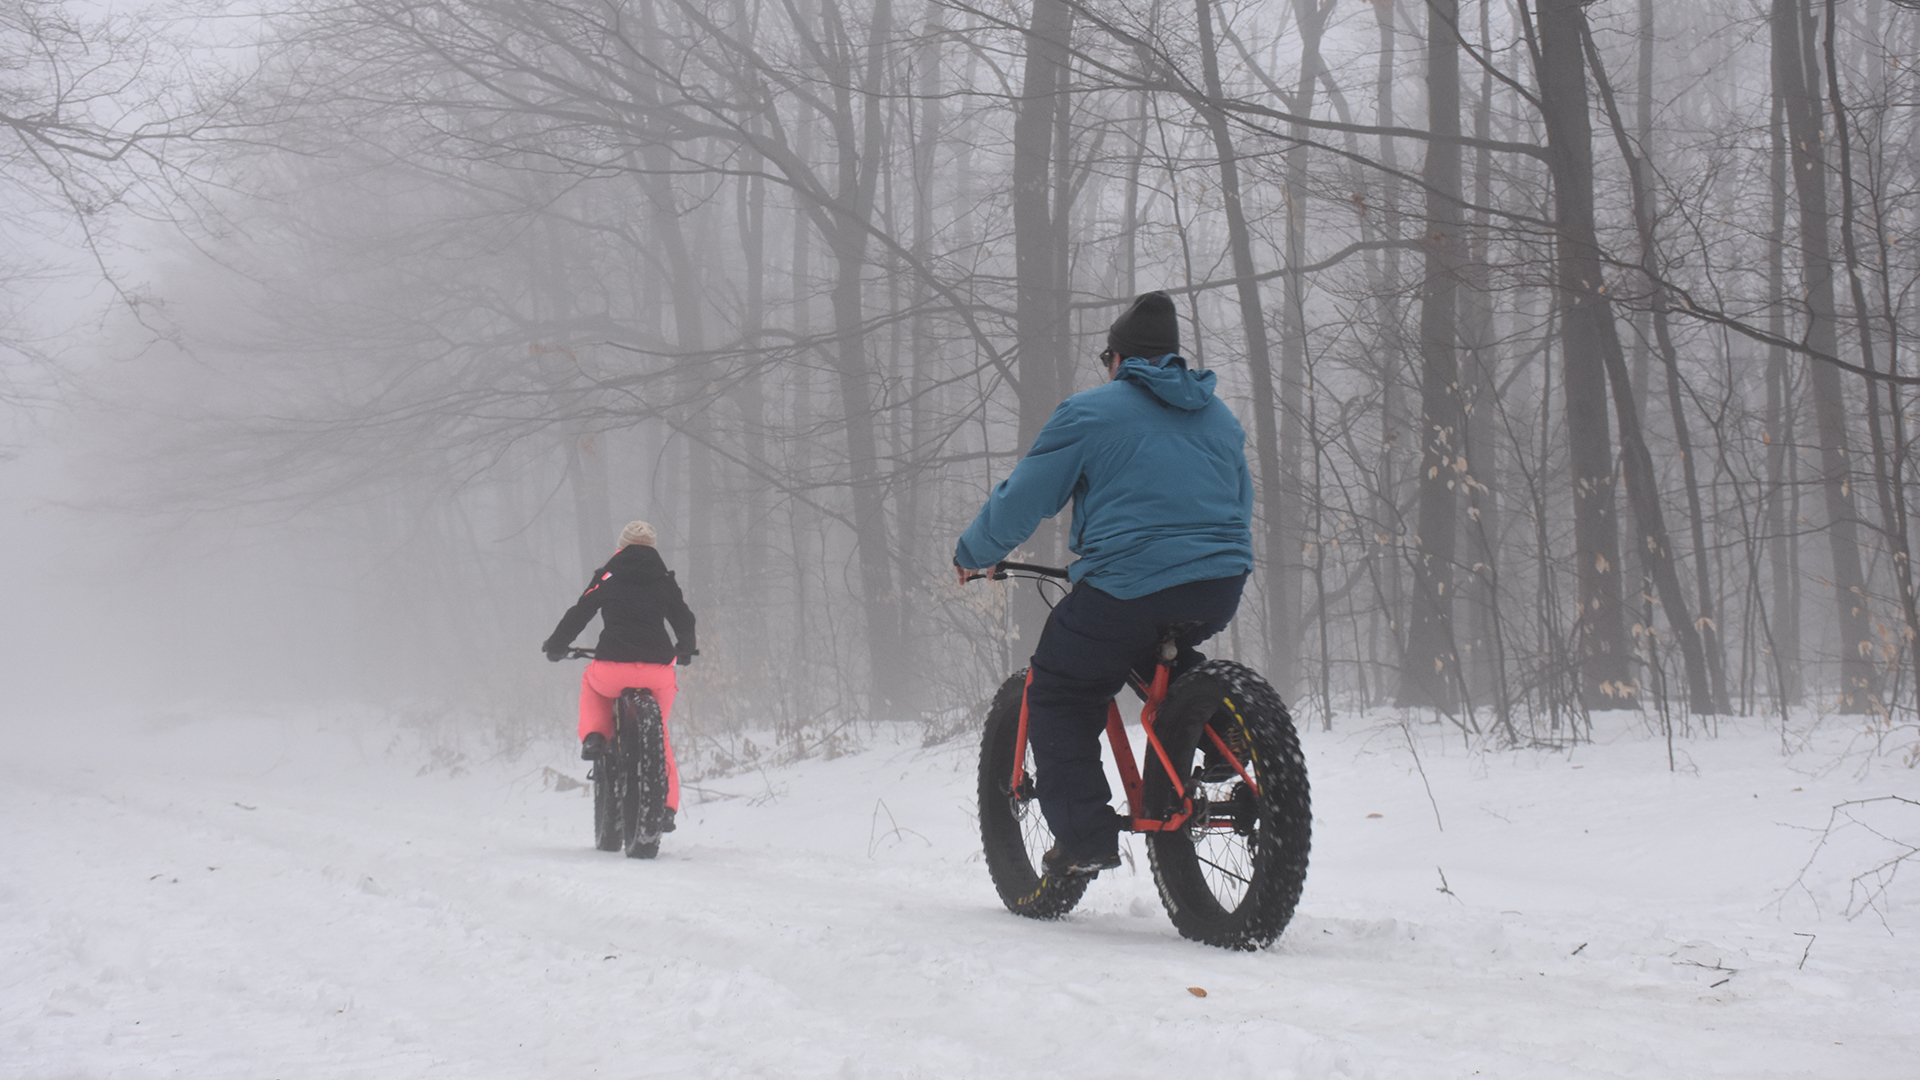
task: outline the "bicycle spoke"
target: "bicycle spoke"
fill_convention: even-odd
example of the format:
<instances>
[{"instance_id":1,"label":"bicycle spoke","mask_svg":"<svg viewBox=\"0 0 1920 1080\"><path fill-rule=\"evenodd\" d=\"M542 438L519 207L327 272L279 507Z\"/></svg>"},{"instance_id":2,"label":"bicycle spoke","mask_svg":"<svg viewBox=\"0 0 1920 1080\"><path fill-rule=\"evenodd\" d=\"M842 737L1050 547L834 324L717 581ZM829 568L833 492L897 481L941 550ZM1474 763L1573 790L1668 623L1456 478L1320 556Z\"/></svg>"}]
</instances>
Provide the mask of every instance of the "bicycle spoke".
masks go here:
<instances>
[{"instance_id":1,"label":"bicycle spoke","mask_svg":"<svg viewBox=\"0 0 1920 1080\"><path fill-rule=\"evenodd\" d=\"M1196 849L1196 858L1201 862L1213 868L1221 873L1238 881L1243 885L1251 885L1250 879L1242 876L1230 869L1199 854Z\"/></svg>"}]
</instances>

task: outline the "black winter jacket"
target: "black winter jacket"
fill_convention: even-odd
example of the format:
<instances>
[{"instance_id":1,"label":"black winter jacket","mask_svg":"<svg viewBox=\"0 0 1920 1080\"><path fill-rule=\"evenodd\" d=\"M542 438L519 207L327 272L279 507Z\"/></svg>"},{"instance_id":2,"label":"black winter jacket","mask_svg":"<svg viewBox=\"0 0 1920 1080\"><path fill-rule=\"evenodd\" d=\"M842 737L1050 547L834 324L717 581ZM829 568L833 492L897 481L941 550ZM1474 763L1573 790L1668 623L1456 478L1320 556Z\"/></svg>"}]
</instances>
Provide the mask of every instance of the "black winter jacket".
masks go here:
<instances>
[{"instance_id":1,"label":"black winter jacket","mask_svg":"<svg viewBox=\"0 0 1920 1080\"><path fill-rule=\"evenodd\" d=\"M566 650L597 612L602 616L603 628L596 650L598 660L671 664L677 655L695 652L695 617L686 604L672 572L667 569L659 553L651 546L635 544L621 549L595 575L577 602L567 611L543 647L544 652ZM678 644L669 637L663 622L671 625Z\"/></svg>"}]
</instances>

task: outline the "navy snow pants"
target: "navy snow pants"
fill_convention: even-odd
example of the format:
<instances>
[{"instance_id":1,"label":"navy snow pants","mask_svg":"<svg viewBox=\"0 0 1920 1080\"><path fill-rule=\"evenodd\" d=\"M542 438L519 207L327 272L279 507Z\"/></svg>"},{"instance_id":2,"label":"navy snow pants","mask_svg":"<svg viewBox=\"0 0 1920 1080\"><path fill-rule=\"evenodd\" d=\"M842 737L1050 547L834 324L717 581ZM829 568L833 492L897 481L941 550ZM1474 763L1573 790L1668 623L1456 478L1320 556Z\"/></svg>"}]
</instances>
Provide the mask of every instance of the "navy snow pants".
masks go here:
<instances>
[{"instance_id":1,"label":"navy snow pants","mask_svg":"<svg viewBox=\"0 0 1920 1080\"><path fill-rule=\"evenodd\" d=\"M1161 629L1172 624L1193 624L1179 636L1175 676L1204 659L1193 647L1227 627L1235 614L1246 579L1243 575L1191 582L1132 599L1120 599L1084 583L1075 586L1051 611L1032 658L1032 682L1028 689L1029 743L1034 755L1040 803L1049 827L1064 851L1077 857L1115 854L1122 818L1111 808L1111 790L1102 765L1101 744L1110 702L1126 684L1128 670L1137 670L1150 680Z\"/></svg>"}]
</instances>

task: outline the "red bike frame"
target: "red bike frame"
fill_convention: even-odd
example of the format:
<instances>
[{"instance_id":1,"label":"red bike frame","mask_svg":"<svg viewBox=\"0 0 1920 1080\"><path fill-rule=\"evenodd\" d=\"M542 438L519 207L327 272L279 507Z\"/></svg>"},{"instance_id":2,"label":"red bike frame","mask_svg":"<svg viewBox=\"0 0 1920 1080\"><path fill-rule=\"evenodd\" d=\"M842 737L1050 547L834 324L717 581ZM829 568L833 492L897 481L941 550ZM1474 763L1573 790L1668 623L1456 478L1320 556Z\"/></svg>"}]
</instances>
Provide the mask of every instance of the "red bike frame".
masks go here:
<instances>
[{"instance_id":1,"label":"red bike frame","mask_svg":"<svg viewBox=\"0 0 1920 1080\"><path fill-rule=\"evenodd\" d=\"M1129 831L1141 833L1171 831L1183 828L1194 813L1192 798L1154 729L1160 705L1164 702L1170 682L1173 646L1171 642L1163 644L1141 713L1141 724L1150 747L1173 782L1181 809L1165 820L1148 816L1145 809L1142 778L1128 738L1118 700L1109 703L1106 732L1129 804ZM1028 781L1024 766L1028 737L1029 714L1026 693L1031 687L1033 676L1029 669L1019 715L1010 792L1020 793ZM1211 724L1205 730L1210 741L1257 797L1258 785ZM1232 822L1208 822L1213 827L1232 828Z\"/></svg>"}]
</instances>

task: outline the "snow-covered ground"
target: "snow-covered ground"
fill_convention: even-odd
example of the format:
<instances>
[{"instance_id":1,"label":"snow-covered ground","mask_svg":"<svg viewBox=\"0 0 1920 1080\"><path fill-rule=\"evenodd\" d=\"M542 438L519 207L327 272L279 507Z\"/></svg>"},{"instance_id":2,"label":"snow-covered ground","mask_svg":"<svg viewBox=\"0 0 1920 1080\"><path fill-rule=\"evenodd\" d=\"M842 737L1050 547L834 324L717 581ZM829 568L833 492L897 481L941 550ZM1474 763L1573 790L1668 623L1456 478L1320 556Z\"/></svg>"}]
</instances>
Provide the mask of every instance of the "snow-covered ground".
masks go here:
<instances>
[{"instance_id":1,"label":"snow-covered ground","mask_svg":"<svg viewBox=\"0 0 1920 1080\"><path fill-rule=\"evenodd\" d=\"M585 792L552 790L552 773L583 774L558 741L543 755L433 768L420 740L378 718L183 713L85 725L45 715L0 732L0 1069L2 1077L1096 1077L1913 1077L1920 1074L1920 874L1896 879L1876 909L1848 918L1851 879L1899 849L1851 826L1802 873L1834 803L1893 794L1920 798L1920 776L1893 761L1809 750L1783 760L1777 731L1733 729L1682 745L1682 772L1667 772L1665 745L1623 719L1574 752L1469 753L1430 726L1419 742L1424 781L1400 727L1351 718L1345 731L1307 733L1316 815L1312 869L1298 917L1274 949L1237 955L1182 941L1162 913L1140 847L1062 923L1025 922L1000 908L982 867L971 808L972 748L919 745L919 729L869 732L858 754L703 781L653 863L592 851ZM1887 837L1920 840L1920 812L1897 801L1860 808Z\"/></svg>"}]
</instances>

